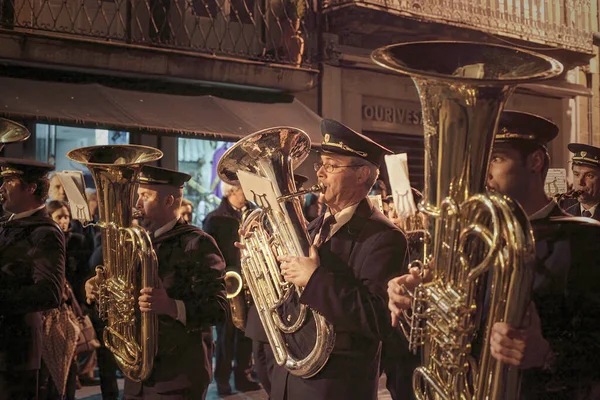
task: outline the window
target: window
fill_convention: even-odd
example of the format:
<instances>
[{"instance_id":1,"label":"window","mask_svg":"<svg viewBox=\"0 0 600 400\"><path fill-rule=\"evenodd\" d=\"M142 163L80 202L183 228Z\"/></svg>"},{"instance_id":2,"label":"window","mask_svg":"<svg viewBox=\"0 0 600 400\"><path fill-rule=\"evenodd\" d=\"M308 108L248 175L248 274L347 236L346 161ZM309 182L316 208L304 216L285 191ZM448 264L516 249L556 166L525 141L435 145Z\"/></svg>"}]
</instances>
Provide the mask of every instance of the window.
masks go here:
<instances>
[{"instance_id":1,"label":"window","mask_svg":"<svg viewBox=\"0 0 600 400\"><path fill-rule=\"evenodd\" d=\"M217 166L221 157L226 150L233 145L233 142L213 141L200 139L178 138L178 170L189 174L193 177L186 185L184 191L184 197L192 202L194 208L192 218L192 223L197 226L202 227L202 223L207 214L217 208L221 200L220 181L217 174Z\"/></svg>"},{"instance_id":2,"label":"window","mask_svg":"<svg viewBox=\"0 0 600 400\"><path fill-rule=\"evenodd\" d=\"M71 150L82 147L98 145L129 144L129 133L125 132L100 129L95 129L45 124L36 124L35 130L36 134L36 158L38 161L47 162L55 165L57 171L70 170L78 170L83 171L86 179L86 186L93 187L91 176L87 168L81 164L67 159L66 154Z\"/></svg>"}]
</instances>

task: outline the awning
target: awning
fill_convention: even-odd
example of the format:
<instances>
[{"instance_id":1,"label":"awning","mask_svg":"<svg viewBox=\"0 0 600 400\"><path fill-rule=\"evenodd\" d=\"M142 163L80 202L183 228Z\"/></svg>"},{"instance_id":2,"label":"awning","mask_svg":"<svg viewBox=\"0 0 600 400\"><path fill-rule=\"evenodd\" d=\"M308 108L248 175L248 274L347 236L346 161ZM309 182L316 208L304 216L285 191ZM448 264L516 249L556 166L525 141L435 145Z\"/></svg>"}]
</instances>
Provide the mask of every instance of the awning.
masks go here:
<instances>
[{"instance_id":1,"label":"awning","mask_svg":"<svg viewBox=\"0 0 600 400\"><path fill-rule=\"evenodd\" d=\"M298 100L270 103L230 100L208 95L202 96L193 96L143 92L113 88L94 83L71 83L44 81L4 77L0 77L0 114L7 117L42 120L57 124L74 124L90 126L100 126L107 129L160 131L166 133L208 136L224 140L235 140L262 129L280 126L289 126L301 129L309 135L314 144L320 144L322 139L319 126L321 118Z\"/></svg>"}]
</instances>

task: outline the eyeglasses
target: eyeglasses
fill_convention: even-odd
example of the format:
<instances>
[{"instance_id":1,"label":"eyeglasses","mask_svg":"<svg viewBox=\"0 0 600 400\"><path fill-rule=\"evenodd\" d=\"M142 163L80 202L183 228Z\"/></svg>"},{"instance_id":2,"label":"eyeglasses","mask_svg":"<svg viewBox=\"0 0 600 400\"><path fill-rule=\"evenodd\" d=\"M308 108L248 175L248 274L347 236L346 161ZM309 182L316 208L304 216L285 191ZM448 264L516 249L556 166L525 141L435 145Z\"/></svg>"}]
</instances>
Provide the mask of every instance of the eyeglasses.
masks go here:
<instances>
[{"instance_id":1,"label":"eyeglasses","mask_svg":"<svg viewBox=\"0 0 600 400\"><path fill-rule=\"evenodd\" d=\"M338 169L339 168L357 168L363 166L361 165L357 165L353 164L349 165L337 165L325 164L321 162L318 162L313 164L315 172L316 171L320 171L321 167L328 173L332 173Z\"/></svg>"}]
</instances>

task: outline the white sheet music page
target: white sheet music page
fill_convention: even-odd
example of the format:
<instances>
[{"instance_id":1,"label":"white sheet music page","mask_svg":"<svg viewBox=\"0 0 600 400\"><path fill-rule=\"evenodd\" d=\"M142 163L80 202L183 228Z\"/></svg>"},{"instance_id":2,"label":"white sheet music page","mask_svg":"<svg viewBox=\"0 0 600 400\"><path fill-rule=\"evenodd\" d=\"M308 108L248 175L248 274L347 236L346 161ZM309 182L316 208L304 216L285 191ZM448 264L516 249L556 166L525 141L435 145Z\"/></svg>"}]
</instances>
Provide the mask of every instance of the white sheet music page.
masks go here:
<instances>
[{"instance_id":1,"label":"white sheet music page","mask_svg":"<svg viewBox=\"0 0 600 400\"><path fill-rule=\"evenodd\" d=\"M60 172L56 172L64 188L66 196L68 200L72 218L84 223L92 221L90 212L85 193L85 186L83 174L81 171L62 171Z\"/></svg>"},{"instance_id":2,"label":"white sheet music page","mask_svg":"<svg viewBox=\"0 0 600 400\"><path fill-rule=\"evenodd\" d=\"M394 206L397 211L399 217L406 218L417 213L417 208L414 199L410 184L407 160L407 153L401 153L397 154L389 155L384 156L390 182L390 186L394 202Z\"/></svg>"},{"instance_id":3,"label":"white sheet music page","mask_svg":"<svg viewBox=\"0 0 600 400\"><path fill-rule=\"evenodd\" d=\"M273 188L271 181L267 179L245 171L241 170L237 172L237 174L240 184L244 192L246 199L255 203L259 207L264 209L268 206L275 209L280 208L277 200L277 196Z\"/></svg>"},{"instance_id":4,"label":"white sheet music page","mask_svg":"<svg viewBox=\"0 0 600 400\"><path fill-rule=\"evenodd\" d=\"M544 188L546 193L550 198L557 194L567 192L567 188L566 169L562 168L549 168L547 176L545 182Z\"/></svg>"}]
</instances>

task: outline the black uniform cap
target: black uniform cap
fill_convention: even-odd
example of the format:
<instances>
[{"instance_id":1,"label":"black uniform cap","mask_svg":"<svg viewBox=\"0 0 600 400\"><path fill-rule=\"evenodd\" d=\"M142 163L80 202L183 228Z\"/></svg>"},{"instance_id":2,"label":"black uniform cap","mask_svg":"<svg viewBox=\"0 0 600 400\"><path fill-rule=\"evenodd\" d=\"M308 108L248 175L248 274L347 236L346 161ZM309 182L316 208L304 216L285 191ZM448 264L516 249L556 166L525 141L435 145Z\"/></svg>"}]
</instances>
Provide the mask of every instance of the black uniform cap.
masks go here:
<instances>
[{"instance_id":1,"label":"black uniform cap","mask_svg":"<svg viewBox=\"0 0 600 400\"><path fill-rule=\"evenodd\" d=\"M593 146L585 144L576 143L572 143L568 145L568 150L574 153L572 159L573 165L585 165L595 167L600 167L600 148Z\"/></svg>"},{"instance_id":2,"label":"black uniform cap","mask_svg":"<svg viewBox=\"0 0 600 400\"><path fill-rule=\"evenodd\" d=\"M296 187L297 188L303 187L301 186L308 181L308 177L305 176L300 174L294 174L294 179Z\"/></svg>"},{"instance_id":3,"label":"black uniform cap","mask_svg":"<svg viewBox=\"0 0 600 400\"><path fill-rule=\"evenodd\" d=\"M501 114L495 138L495 143L532 143L540 146L546 148L548 143L557 137L559 130L558 126L549 120L537 115L523 112L513 111L505 111Z\"/></svg>"},{"instance_id":4,"label":"black uniform cap","mask_svg":"<svg viewBox=\"0 0 600 400\"><path fill-rule=\"evenodd\" d=\"M5 158L0 158L0 177L5 178L11 176L16 176L28 180L39 179L55 169L55 166L50 164L44 163L38 161L25 159Z\"/></svg>"},{"instance_id":5,"label":"black uniform cap","mask_svg":"<svg viewBox=\"0 0 600 400\"><path fill-rule=\"evenodd\" d=\"M152 185L166 185L181 188L185 183L191 179L191 175L181 172L165 168L150 166L144 166L138 178L138 182L141 184Z\"/></svg>"},{"instance_id":6,"label":"black uniform cap","mask_svg":"<svg viewBox=\"0 0 600 400\"><path fill-rule=\"evenodd\" d=\"M323 141L321 146L323 151L361 158L379 167L385 154L393 154L392 151L382 146L366 136L351 129L336 121L328 119L324 119L321 123L321 132L323 136Z\"/></svg>"}]
</instances>

